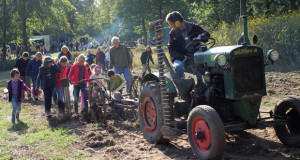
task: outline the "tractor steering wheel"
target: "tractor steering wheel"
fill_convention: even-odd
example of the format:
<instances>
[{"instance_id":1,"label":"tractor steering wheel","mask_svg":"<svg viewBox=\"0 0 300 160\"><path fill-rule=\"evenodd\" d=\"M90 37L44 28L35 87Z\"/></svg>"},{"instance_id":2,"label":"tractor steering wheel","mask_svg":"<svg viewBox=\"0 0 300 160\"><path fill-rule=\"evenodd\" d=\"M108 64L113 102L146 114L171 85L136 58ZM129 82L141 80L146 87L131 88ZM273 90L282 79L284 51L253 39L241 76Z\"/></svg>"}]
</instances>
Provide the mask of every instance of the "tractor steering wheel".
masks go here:
<instances>
[{"instance_id":1,"label":"tractor steering wheel","mask_svg":"<svg viewBox=\"0 0 300 160\"><path fill-rule=\"evenodd\" d=\"M208 48L212 48L215 44L215 39L211 38L203 37L199 36L195 38L194 37L193 41L188 44L185 48L187 50L188 47L192 45L195 45L198 50L201 46L206 46ZM207 40L207 42L202 42L206 40Z\"/></svg>"}]
</instances>

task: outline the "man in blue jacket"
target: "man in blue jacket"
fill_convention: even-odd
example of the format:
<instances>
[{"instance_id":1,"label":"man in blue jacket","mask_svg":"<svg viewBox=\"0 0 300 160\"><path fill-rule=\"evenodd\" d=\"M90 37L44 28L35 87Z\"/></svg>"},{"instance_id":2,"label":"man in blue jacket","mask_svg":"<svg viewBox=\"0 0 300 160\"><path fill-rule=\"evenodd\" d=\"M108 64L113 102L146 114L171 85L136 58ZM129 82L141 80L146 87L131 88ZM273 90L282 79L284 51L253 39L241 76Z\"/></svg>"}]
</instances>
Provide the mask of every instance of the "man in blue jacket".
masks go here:
<instances>
[{"instance_id":1,"label":"man in blue jacket","mask_svg":"<svg viewBox=\"0 0 300 160\"><path fill-rule=\"evenodd\" d=\"M33 86L34 96L34 98L37 102L38 98L38 94L36 88L36 82L39 70L39 68L42 64L42 54L41 52L37 52L35 57L30 60L28 64L26 69L25 78L28 78L30 76Z\"/></svg>"}]
</instances>

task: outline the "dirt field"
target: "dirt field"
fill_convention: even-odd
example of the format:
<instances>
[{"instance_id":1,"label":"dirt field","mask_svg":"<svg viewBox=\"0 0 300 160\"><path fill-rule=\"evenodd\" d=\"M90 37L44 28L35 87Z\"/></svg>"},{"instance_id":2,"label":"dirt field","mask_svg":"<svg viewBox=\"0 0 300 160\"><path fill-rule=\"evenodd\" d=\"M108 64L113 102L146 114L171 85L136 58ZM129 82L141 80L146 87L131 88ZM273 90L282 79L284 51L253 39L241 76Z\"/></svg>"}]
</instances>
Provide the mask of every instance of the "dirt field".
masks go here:
<instances>
[{"instance_id":1,"label":"dirt field","mask_svg":"<svg viewBox=\"0 0 300 160\"><path fill-rule=\"evenodd\" d=\"M108 127L96 124L90 124L80 121L78 117L74 117L59 126L66 130L68 136L76 136L68 146L64 149L66 154L76 154L80 153L81 156L62 156L59 158L74 159L148 159L197 159L193 154L186 135L179 137L168 145L156 145L148 143L143 137L142 133L139 129L136 118L131 115L126 120L116 119L112 119L108 121ZM282 144L275 135L273 128L268 128L264 129L252 129L234 134L227 134L226 149L223 159L227 160L244 159L254 160L267 159L300 159L300 149L288 147ZM263 100L263 110L272 110L278 99L286 95L300 95L300 72L292 72L288 73L267 73L268 95ZM31 146L27 144L27 148L23 146L22 150L8 148L7 154L10 154L12 159L22 159L25 154L28 158L39 159L43 159L54 158L42 154L36 150L35 153L27 154L31 152ZM47 126L47 122L43 115L43 110L42 103L35 105L28 103L23 105L31 114L33 121L39 120L44 122ZM10 120L10 113L5 120L3 114L0 121L6 121L8 124ZM0 146L0 156L4 146ZM15 142L14 139L8 139L7 141ZM0 103L5 103L2 99Z\"/></svg>"}]
</instances>

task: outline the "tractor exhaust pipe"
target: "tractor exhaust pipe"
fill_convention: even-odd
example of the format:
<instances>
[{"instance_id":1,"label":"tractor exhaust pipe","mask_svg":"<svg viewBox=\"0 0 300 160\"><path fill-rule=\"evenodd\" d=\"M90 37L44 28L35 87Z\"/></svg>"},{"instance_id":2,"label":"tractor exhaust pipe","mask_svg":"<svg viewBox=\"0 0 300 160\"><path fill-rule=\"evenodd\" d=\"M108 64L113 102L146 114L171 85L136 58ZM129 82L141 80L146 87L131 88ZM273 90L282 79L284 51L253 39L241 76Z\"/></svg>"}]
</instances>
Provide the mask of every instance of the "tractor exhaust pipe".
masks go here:
<instances>
[{"instance_id":1,"label":"tractor exhaust pipe","mask_svg":"<svg viewBox=\"0 0 300 160\"><path fill-rule=\"evenodd\" d=\"M247 19L248 15L247 17L246 4L246 0L240 0L240 15L243 19L244 28L243 26L244 34L243 33L244 43L242 44L247 45L251 45L250 42L248 34L247 21Z\"/></svg>"}]
</instances>

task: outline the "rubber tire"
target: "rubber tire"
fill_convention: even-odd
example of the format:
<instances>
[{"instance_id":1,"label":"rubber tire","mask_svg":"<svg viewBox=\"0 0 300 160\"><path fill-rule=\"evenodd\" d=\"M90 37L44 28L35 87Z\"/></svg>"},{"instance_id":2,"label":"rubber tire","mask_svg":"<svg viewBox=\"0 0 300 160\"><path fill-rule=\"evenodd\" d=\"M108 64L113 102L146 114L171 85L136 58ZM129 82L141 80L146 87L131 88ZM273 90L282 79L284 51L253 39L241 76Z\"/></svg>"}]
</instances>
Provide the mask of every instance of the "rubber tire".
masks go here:
<instances>
[{"instance_id":1,"label":"rubber tire","mask_svg":"<svg viewBox=\"0 0 300 160\"><path fill-rule=\"evenodd\" d=\"M164 138L161 132L161 128L163 125L163 117L162 110L161 106L162 106L161 102L159 85L158 83L153 81L149 81L149 82L144 83L141 88L140 96L139 97L138 116L140 127L142 131L144 136L147 140L149 142L153 144L165 144L169 143L169 140ZM144 130L144 122L142 116L141 107L140 107L144 96L148 94L150 98L151 97L154 103L157 117L156 121L157 123L154 133L151 133ZM149 87L151 86L157 86L155 87Z\"/></svg>"},{"instance_id":2,"label":"rubber tire","mask_svg":"<svg viewBox=\"0 0 300 160\"><path fill-rule=\"evenodd\" d=\"M285 125L275 125L274 128L275 131L277 136L282 143L288 146L295 147L300 147L300 124L299 126L300 118L300 101L299 97L286 97L282 99L277 103L277 104L274 111L275 115L279 115L283 116L286 115L286 111L287 111L292 108L291 112L288 113L294 112L292 113L294 114L293 117L295 126L298 127L297 130L298 132L293 135L290 134L287 128L289 126ZM296 117L296 121L295 119Z\"/></svg>"},{"instance_id":3,"label":"rubber tire","mask_svg":"<svg viewBox=\"0 0 300 160\"><path fill-rule=\"evenodd\" d=\"M221 159L224 153L225 149L226 140L224 126L222 121L218 113L211 107L207 105L201 105L196 107L189 113L187 125L188 138L193 152L198 158L207 160L208 159L210 160ZM199 153L192 139L192 125L194 118L198 117L199 116L200 116L204 118L211 132L212 139L212 143L209 150L207 154L203 154Z\"/></svg>"}]
</instances>

